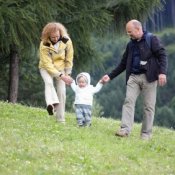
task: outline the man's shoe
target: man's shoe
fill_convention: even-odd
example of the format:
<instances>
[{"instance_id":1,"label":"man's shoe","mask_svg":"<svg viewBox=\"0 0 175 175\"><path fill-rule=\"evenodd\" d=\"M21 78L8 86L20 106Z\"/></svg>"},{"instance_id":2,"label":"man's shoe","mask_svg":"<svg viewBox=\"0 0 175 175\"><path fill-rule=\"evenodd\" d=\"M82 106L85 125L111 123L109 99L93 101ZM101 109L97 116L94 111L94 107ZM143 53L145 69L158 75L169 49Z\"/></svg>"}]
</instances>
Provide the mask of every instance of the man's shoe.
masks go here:
<instances>
[{"instance_id":1,"label":"man's shoe","mask_svg":"<svg viewBox=\"0 0 175 175\"><path fill-rule=\"evenodd\" d=\"M49 115L53 115L54 113L54 106L53 105L49 105L48 104L47 109Z\"/></svg>"},{"instance_id":2,"label":"man's shoe","mask_svg":"<svg viewBox=\"0 0 175 175\"><path fill-rule=\"evenodd\" d=\"M124 137L128 137L129 135L129 134L126 130L122 130L122 129L118 131L115 133L115 136Z\"/></svg>"},{"instance_id":3,"label":"man's shoe","mask_svg":"<svg viewBox=\"0 0 175 175\"><path fill-rule=\"evenodd\" d=\"M143 140L147 140L147 141L151 139L151 134L147 134L143 133L141 135L141 139Z\"/></svg>"}]
</instances>

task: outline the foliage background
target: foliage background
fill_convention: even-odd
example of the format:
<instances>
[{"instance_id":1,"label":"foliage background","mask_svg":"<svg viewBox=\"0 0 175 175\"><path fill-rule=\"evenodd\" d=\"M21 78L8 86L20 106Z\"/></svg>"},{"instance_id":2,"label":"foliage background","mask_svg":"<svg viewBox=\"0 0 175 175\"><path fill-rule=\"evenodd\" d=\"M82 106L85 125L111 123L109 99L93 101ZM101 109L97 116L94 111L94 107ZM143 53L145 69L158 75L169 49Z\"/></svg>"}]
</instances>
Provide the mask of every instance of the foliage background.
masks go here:
<instances>
[{"instance_id":1,"label":"foliage background","mask_svg":"<svg viewBox=\"0 0 175 175\"><path fill-rule=\"evenodd\" d=\"M33 0L29 1L23 0L8 0L4 1L0 0L0 99L6 101L8 96L9 76L9 70L10 50L11 46L16 45L20 59L19 86L18 102L26 105L45 107L44 94L44 84L39 73L38 68L39 57L38 56L38 48L40 40L41 31L44 25L50 21L60 21L66 26L73 41L75 51L74 66L72 77L75 78L76 74L82 71L88 71L92 76L92 83L95 85L100 78L106 73L110 72L119 62L128 39L125 35L125 24L129 19L134 18L141 20L146 28L153 32L157 32L165 45L168 53L169 64L168 75L168 84L164 87L158 89L155 124L175 128L175 119L174 115L175 111L175 95L174 83L175 77L174 66L175 48L174 43L175 35L174 31L175 23L175 18L172 11L175 11L174 0L169 0L165 1L155 0L150 1L138 0L133 1L131 0L124 1L120 0L93 0L89 1L75 0L60 1L54 0L50 1L44 0ZM123 74L105 86L100 93L95 96L95 103L94 112L99 116L116 118L120 118L122 105L125 95L125 75ZM67 86L67 111L73 111L72 106L74 95L70 88ZM138 99L137 104L135 119L139 123L142 119L142 110L141 99ZM165 25L172 28L166 29Z\"/></svg>"}]
</instances>

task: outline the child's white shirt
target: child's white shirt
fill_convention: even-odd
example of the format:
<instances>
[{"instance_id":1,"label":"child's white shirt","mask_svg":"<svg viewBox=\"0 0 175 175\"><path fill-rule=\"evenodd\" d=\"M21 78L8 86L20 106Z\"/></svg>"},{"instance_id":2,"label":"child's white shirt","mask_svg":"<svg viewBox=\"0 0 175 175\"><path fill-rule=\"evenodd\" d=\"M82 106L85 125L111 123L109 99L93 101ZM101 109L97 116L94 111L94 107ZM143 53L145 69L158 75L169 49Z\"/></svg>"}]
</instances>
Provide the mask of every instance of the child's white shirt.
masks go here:
<instances>
[{"instance_id":1,"label":"child's white shirt","mask_svg":"<svg viewBox=\"0 0 175 175\"><path fill-rule=\"evenodd\" d=\"M74 80L71 84L71 87L75 93L75 99L74 104L81 104L92 105L93 103L93 95L96 93L100 91L103 85L102 83L98 82L96 86L95 87L92 85L88 85L85 87L81 88L77 85L76 84Z\"/></svg>"}]
</instances>

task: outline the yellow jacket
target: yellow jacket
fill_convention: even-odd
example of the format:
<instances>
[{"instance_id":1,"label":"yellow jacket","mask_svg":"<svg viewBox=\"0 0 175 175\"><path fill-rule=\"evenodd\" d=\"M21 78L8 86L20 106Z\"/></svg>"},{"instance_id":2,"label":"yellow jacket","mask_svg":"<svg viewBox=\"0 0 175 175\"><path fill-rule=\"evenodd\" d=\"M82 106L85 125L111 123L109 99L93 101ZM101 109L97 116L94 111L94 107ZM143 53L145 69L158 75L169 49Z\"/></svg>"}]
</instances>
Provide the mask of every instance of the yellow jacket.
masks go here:
<instances>
[{"instance_id":1,"label":"yellow jacket","mask_svg":"<svg viewBox=\"0 0 175 175\"><path fill-rule=\"evenodd\" d=\"M40 44L40 50L39 48L40 54L39 68L42 69L42 68L46 70L50 74L53 76L59 76L61 73L70 74L72 70L73 64L73 47L71 39L66 37L62 37L64 38L60 40L58 44L58 49L57 51L49 40L45 43L44 44L42 40Z\"/></svg>"}]
</instances>

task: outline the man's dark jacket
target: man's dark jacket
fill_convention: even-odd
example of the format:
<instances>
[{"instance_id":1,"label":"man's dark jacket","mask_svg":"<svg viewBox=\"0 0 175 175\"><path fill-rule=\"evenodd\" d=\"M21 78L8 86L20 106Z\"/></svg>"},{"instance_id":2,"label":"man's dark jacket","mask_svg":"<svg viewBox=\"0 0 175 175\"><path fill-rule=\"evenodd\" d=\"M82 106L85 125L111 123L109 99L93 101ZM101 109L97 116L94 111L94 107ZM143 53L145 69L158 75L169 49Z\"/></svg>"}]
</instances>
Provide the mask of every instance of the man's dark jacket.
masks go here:
<instances>
[{"instance_id":1,"label":"man's dark jacket","mask_svg":"<svg viewBox=\"0 0 175 175\"><path fill-rule=\"evenodd\" d=\"M165 74L166 76L167 71L167 67L168 63L167 62L167 58L165 50L163 46L157 36L153 35L152 34L151 41L151 49L148 45L145 39L145 37L146 33L145 33L140 41L138 41L138 49L139 47L141 61L147 61L146 70L147 68L146 75L148 82L152 82L156 80L158 80L158 75L161 74ZM132 59L132 51L133 53L132 46L132 42L130 41L127 45L126 49L123 55L122 59L120 63L108 76L109 76L111 80L117 76L125 70L126 70L126 82L127 82L131 73Z\"/></svg>"}]
</instances>

